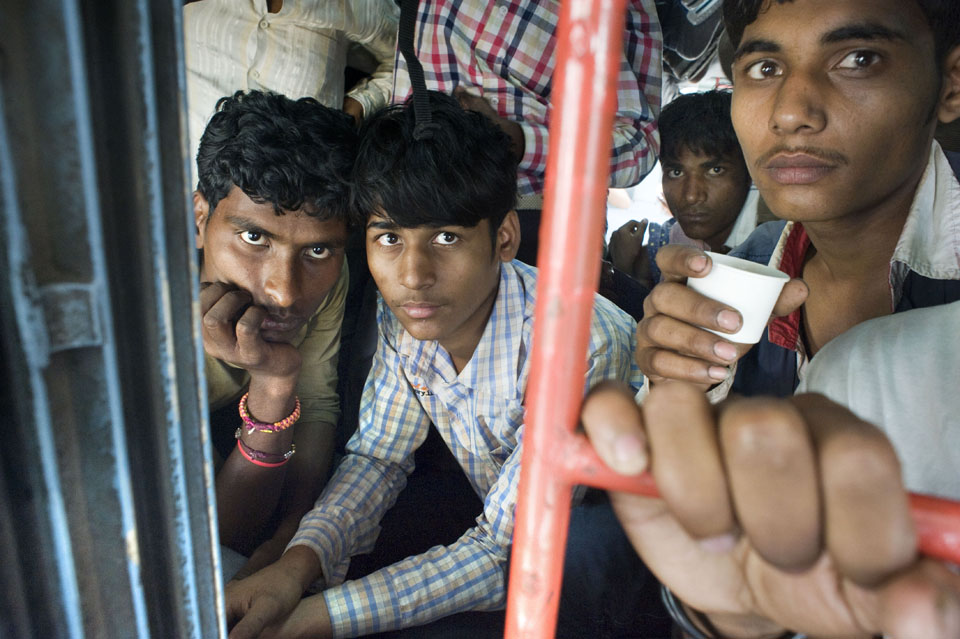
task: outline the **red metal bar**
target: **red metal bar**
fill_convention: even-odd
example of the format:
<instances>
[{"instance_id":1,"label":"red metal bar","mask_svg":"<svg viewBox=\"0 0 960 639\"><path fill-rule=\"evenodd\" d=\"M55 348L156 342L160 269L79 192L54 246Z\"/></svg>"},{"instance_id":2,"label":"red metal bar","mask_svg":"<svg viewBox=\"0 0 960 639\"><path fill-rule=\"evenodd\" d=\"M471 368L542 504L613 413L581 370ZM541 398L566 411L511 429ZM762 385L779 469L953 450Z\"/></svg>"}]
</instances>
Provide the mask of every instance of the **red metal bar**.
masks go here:
<instances>
[{"instance_id":1,"label":"red metal bar","mask_svg":"<svg viewBox=\"0 0 960 639\"><path fill-rule=\"evenodd\" d=\"M562 460L563 468L555 471L562 474L571 485L587 485L608 490L621 491L658 498L659 494L651 474L647 473L631 476L622 475L608 468L600 459L591 445L583 435L566 433L563 452L556 458ZM960 565L960 503L921 494L909 494L911 512L918 536L918 551L927 556Z\"/></svg>"},{"instance_id":2,"label":"red metal bar","mask_svg":"<svg viewBox=\"0 0 960 639\"><path fill-rule=\"evenodd\" d=\"M615 84L624 19L625 0L563 0L558 30L557 63L554 78L554 97L539 256L540 271L530 378L527 390L528 407L508 597L506 639L545 639L554 637L572 485L579 484L656 496L656 487L648 474L626 478L605 467L584 437L573 433L579 412L594 292L598 278L612 127L616 101ZM960 564L960 504L912 494L911 505L923 553Z\"/></svg>"},{"instance_id":3,"label":"red metal bar","mask_svg":"<svg viewBox=\"0 0 960 639\"><path fill-rule=\"evenodd\" d=\"M557 468L555 453L576 425L582 397L590 321L599 272L613 120L616 104L616 82L625 16L625 0L563 0L559 24L543 214L538 261L540 267L527 402L528 409L511 566L506 635L510 639L554 636L572 484Z\"/></svg>"}]
</instances>

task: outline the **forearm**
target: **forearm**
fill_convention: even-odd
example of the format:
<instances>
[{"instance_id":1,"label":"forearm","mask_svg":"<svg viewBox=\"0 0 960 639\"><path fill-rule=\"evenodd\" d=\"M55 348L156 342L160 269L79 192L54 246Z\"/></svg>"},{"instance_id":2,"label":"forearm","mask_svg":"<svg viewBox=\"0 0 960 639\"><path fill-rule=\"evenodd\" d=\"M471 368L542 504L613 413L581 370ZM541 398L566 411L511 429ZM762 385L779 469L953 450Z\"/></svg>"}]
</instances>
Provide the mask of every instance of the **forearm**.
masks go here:
<instances>
[{"instance_id":1,"label":"forearm","mask_svg":"<svg viewBox=\"0 0 960 639\"><path fill-rule=\"evenodd\" d=\"M322 577L322 570L319 558L313 550L304 546L292 546L286 550L278 561L273 565L277 567L277 571L286 574L300 586L303 593L309 586Z\"/></svg>"},{"instance_id":2,"label":"forearm","mask_svg":"<svg viewBox=\"0 0 960 639\"><path fill-rule=\"evenodd\" d=\"M301 423L296 426L294 441L298 452L289 463L280 500L280 522L271 537L258 546L245 566L238 572L238 577L249 575L279 558L297 530L303 516L312 508L325 484L332 460L334 441L334 425L319 423Z\"/></svg>"},{"instance_id":3,"label":"forearm","mask_svg":"<svg viewBox=\"0 0 960 639\"><path fill-rule=\"evenodd\" d=\"M350 454L341 461L336 472L316 506L304 516L291 544L307 546L324 559L323 570L328 585L340 583L345 576L350 556L371 551L379 532L379 523L387 509L391 507L406 482L406 471L399 465L360 455Z\"/></svg>"},{"instance_id":4,"label":"forearm","mask_svg":"<svg viewBox=\"0 0 960 639\"><path fill-rule=\"evenodd\" d=\"M441 617L472 610L494 610L503 608L506 593L505 584L506 549L496 555L490 552L487 543L474 529L450 547L440 547L393 564L364 577L327 590L323 593L335 636L358 636L378 630L383 631L429 623Z\"/></svg>"},{"instance_id":5,"label":"forearm","mask_svg":"<svg viewBox=\"0 0 960 639\"><path fill-rule=\"evenodd\" d=\"M269 466L256 463L241 451L239 441L216 477L218 520L221 542L242 552L250 552L277 507L286 475L286 466ZM270 423L284 419L292 412L296 401L293 392L296 380L274 380L265 383L254 378L251 383L247 401L247 411L254 421ZM274 433L256 431L249 432L238 417L237 422L243 444L248 449L278 456L290 452L293 442L293 428Z\"/></svg>"},{"instance_id":6,"label":"forearm","mask_svg":"<svg viewBox=\"0 0 960 639\"><path fill-rule=\"evenodd\" d=\"M291 459L288 465L280 508L283 521L292 520L294 531L300 520L315 504L328 479L332 463L335 443L336 425L327 423L302 421L293 428L293 439L297 452Z\"/></svg>"}]
</instances>

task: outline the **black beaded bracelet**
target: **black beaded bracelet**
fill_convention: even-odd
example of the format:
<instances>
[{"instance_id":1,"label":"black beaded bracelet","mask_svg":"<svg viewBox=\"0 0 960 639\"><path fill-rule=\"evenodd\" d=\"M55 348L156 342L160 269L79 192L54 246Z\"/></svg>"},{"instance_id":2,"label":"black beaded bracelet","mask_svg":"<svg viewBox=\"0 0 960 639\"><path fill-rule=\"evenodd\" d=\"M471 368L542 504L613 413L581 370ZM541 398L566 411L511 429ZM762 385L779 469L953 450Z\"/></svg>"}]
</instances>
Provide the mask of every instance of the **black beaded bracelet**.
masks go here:
<instances>
[{"instance_id":1,"label":"black beaded bracelet","mask_svg":"<svg viewBox=\"0 0 960 639\"><path fill-rule=\"evenodd\" d=\"M696 626L687 614L683 605L667 587L661 584L661 597L667 612L684 634L690 639L724 639L705 615L691 609L697 615L698 619L707 631L705 632ZM807 639L805 634L788 631L780 635L775 639Z\"/></svg>"}]
</instances>

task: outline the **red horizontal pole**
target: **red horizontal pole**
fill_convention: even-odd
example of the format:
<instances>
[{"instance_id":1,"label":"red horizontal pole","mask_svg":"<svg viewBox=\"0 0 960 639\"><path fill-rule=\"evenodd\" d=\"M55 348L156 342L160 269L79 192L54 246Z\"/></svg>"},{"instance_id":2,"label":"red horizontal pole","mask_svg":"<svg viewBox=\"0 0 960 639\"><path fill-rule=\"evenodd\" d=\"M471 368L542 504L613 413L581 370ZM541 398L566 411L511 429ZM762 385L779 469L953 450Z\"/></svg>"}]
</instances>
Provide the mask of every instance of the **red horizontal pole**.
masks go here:
<instances>
[{"instance_id":1,"label":"red horizontal pole","mask_svg":"<svg viewBox=\"0 0 960 639\"><path fill-rule=\"evenodd\" d=\"M911 511L918 537L918 551L927 556L960 565L960 502L913 493L909 497ZM620 474L606 467L584 435L571 433L566 439L565 448L558 458L564 461L564 472L570 483L587 485L602 489L625 492L652 497L660 497L651 474L646 473L630 476Z\"/></svg>"}]
</instances>

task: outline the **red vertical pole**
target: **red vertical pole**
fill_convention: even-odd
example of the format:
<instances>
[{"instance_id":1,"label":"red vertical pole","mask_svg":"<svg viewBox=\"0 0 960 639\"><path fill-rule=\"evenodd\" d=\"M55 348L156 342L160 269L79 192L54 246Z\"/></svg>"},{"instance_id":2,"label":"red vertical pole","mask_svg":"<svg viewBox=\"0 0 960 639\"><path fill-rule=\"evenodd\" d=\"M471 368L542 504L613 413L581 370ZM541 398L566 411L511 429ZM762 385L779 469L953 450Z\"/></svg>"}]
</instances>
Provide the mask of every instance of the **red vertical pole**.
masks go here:
<instances>
[{"instance_id":1,"label":"red vertical pole","mask_svg":"<svg viewBox=\"0 0 960 639\"><path fill-rule=\"evenodd\" d=\"M604 466L583 436L573 432L581 404L590 322L599 269L613 120L616 104L615 84L624 22L625 0L564 0L561 4L543 215L538 262L540 267L530 378L527 389L527 415L511 565L506 628L506 639L550 639L555 634L572 485L579 484L656 496L656 489L648 473L630 478L619 475ZM960 561L960 503L913 495L911 504L919 535L919 548L922 553L956 563Z\"/></svg>"},{"instance_id":2,"label":"red vertical pole","mask_svg":"<svg viewBox=\"0 0 960 639\"><path fill-rule=\"evenodd\" d=\"M560 15L542 226L540 235L539 274L530 378L527 388L527 415L508 598L506 635L509 639L554 637L562 571L562 562L570 514L571 481L566 476L556 454L571 435L578 418L583 389L590 321L599 272L616 96L616 83L625 17L625 0L562 0Z\"/></svg>"}]
</instances>

